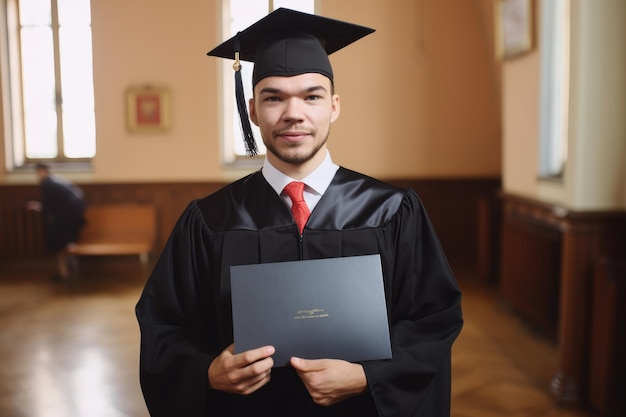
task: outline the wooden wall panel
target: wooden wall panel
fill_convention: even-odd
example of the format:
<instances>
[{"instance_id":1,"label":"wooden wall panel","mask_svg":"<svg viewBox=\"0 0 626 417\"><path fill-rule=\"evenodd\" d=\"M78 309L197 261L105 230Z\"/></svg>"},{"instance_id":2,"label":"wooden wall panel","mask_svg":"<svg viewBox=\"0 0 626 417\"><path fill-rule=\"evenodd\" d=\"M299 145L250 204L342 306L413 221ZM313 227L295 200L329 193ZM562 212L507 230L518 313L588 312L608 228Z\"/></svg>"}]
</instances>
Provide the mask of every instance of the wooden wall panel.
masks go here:
<instances>
[{"instance_id":1,"label":"wooden wall panel","mask_svg":"<svg viewBox=\"0 0 626 417\"><path fill-rule=\"evenodd\" d=\"M626 415L626 365L626 358L623 353L626 349L626 333L624 325L626 321L626 306L623 301L626 296L626 259L604 257L596 263L594 270L593 301L592 314L589 390L590 404L604 416L622 416Z\"/></svg>"},{"instance_id":2,"label":"wooden wall panel","mask_svg":"<svg viewBox=\"0 0 626 417\"><path fill-rule=\"evenodd\" d=\"M43 227L41 215L39 213L26 210L24 202L18 200L14 201L0 201L0 253L5 254L5 257L40 257L44 252L44 237L41 231Z\"/></svg>"},{"instance_id":3,"label":"wooden wall panel","mask_svg":"<svg viewBox=\"0 0 626 417\"><path fill-rule=\"evenodd\" d=\"M394 184L414 189L422 201L438 235L450 263L457 270L467 270L484 282L496 282L499 274L498 266L499 262L501 212L499 196L501 183L499 179L487 178L479 178L455 179L434 179L390 180Z\"/></svg>"},{"instance_id":4,"label":"wooden wall panel","mask_svg":"<svg viewBox=\"0 0 626 417\"><path fill-rule=\"evenodd\" d=\"M505 202L502 230L502 258L500 280L500 290L503 297L513 308L544 334L555 340L558 320L559 298L559 285L561 265L561 236L558 226L542 219L541 215L536 212L531 214L510 202Z\"/></svg>"},{"instance_id":5,"label":"wooden wall panel","mask_svg":"<svg viewBox=\"0 0 626 417\"><path fill-rule=\"evenodd\" d=\"M596 345L592 350L592 322L612 321L615 313L606 311L599 301L593 302L593 289L607 288L594 280L606 278L596 271L604 258L622 262L626 256L626 211L577 211L518 196L503 194L504 216L501 279L503 297L516 307L522 306L527 317L541 320L547 318L545 308L547 299L535 304L519 301L532 293L537 297L547 291L551 294L549 299L558 306L556 329L559 355L559 362L549 389L559 402L566 404L589 405L592 400L590 396L590 375L595 377L594 385L612 387L607 374L600 375L593 363L600 359L592 355L603 350ZM559 283L556 298L550 286L546 287L546 281ZM595 401L602 401L603 396L592 390ZM617 363L613 361L607 366L612 369ZM542 278L529 280L528 275ZM612 344L618 339L605 341ZM606 315L599 319L598 315Z\"/></svg>"},{"instance_id":6,"label":"wooden wall panel","mask_svg":"<svg viewBox=\"0 0 626 417\"><path fill-rule=\"evenodd\" d=\"M500 182L498 178L463 179L388 179L390 183L415 189L424 203L441 241L443 247L453 268L478 270L479 264L487 279L494 278L495 267L486 266L495 263L497 258L494 254L497 249L498 197ZM77 184L84 190L88 204L111 203L134 203L153 204L157 209L157 250L161 249L180 215L191 200L208 195L226 184L216 182L200 183L131 183L115 184L103 183ZM0 250L0 258L24 258L43 255L43 247L41 243L41 225L36 216L31 215L20 219L13 219L17 212L24 213L24 204L27 200L39 198L38 185L0 185ZM6 210L7 205L12 208Z\"/></svg>"}]
</instances>

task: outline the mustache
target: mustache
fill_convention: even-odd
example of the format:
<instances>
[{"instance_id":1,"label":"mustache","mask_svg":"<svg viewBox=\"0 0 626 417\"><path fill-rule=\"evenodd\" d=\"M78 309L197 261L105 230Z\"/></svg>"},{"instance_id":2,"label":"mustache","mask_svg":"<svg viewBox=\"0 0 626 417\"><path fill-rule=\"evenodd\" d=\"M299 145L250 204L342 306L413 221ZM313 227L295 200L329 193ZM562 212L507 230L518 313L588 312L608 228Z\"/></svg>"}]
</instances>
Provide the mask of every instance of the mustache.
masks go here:
<instances>
[{"instance_id":1,"label":"mustache","mask_svg":"<svg viewBox=\"0 0 626 417\"><path fill-rule=\"evenodd\" d=\"M272 133L276 136L288 134L307 134L311 135L315 133L315 129L301 128L300 128L296 126L292 126L290 127L276 130Z\"/></svg>"}]
</instances>

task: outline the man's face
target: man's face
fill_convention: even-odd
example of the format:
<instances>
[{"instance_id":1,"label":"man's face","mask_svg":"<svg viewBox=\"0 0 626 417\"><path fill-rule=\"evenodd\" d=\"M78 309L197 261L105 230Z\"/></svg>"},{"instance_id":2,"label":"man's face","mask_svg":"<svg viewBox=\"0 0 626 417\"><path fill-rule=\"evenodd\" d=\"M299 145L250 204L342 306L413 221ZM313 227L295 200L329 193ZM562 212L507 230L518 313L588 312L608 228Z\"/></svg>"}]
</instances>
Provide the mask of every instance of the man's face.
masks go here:
<instances>
[{"instance_id":1,"label":"man's face","mask_svg":"<svg viewBox=\"0 0 626 417\"><path fill-rule=\"evenodd\" d=\"M36 172L36 175L39 181L43 181L45 179L49 176L49 173L47 169L43 168L37 168L35 172Z\"/></svg>"},{"instance_id":2,"label":"man's face","mask_svg":"<svg viewBox=\"0 0 626 417\"><path fill-rule=\"evenodd\" d=\"M254 88L254 98L250 100L250 118L260 129L263 140L268 152L268 159L279 168L305 167L309 165L316 166L325 158L326 143L331 125L339 116L339 96L332 94L331 81L326 77L315 72L289 77L272 76L260 80Z\"/></svg>"}]
</instances>

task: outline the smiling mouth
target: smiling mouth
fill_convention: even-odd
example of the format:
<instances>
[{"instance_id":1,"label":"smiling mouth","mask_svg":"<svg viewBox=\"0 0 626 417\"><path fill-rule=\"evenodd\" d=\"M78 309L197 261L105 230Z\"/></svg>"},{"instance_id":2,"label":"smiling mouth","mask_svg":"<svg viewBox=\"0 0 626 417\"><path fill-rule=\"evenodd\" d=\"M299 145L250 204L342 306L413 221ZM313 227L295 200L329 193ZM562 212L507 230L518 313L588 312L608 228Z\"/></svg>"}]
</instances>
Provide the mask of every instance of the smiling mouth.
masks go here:
<instances>
[{"instance_id":1,"label":"smiling mouth","mask_svg":"<svg viewBox=\"0 0 626 417\"><path fill-rule=\"evenodd\" d=\"M304 140L306 137L310 136L310 132L306 132L296 131L298 132L290 131L286 131L282 132L278 132L276 136L284 139L288 141L295 142Z\"/></svg>"}]
</instances>

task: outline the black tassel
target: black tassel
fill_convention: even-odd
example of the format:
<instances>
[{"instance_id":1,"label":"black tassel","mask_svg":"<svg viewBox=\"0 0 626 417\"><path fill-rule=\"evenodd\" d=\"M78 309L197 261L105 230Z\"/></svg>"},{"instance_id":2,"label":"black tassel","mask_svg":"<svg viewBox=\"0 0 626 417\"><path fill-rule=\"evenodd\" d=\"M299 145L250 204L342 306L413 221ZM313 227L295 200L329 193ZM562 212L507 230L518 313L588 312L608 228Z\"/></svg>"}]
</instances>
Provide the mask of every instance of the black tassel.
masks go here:
<instances>
[{"instance_id":1,"label":"black tassel","mask_svg":"<svg viewBox=\"0 0 626 417\"><path fill-rule=\"evenodd\" d=\"M257 145L252 130L250 120L248 115L247 108L242 82L241 71L236 69L235 74L235 86L237 106L242 128L242 133L246 149L247 155L251 157L257 155L258 151Z\"/></svg>"},{"instance_id":2,"label":"black tassel","mask_svg":"<svg viewBox=\"0 0 626 417\"><path fill-rule=\"evenodd\" d=\"M258 154L258 148L253 133L247 109L247 104L245 98L241 74L241 65L239 59L239 55L240 49L238 35L235 38L235 62L232 67L235 71L235 92L238 112L241 123L242 133L247 155L252 157Z\"/></svg>"}]
</instances>

